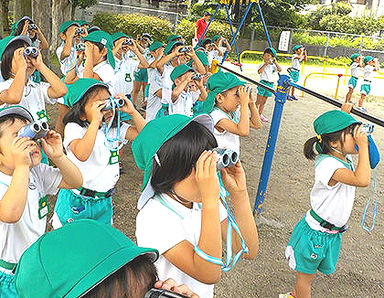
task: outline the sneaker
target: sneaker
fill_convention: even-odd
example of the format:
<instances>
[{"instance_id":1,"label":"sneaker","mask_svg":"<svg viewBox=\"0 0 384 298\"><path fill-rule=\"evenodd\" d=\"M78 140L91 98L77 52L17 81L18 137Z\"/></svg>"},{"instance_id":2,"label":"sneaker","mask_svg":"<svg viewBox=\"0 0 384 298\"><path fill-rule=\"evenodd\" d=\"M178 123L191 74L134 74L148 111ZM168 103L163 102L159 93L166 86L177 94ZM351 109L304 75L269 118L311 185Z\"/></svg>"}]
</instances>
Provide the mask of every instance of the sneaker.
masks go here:
<instances>
[{"instance_id":1,"label":"sneaker","mask_svg":"<svg viewBox=\"0 0 384 298\"><path fill-rule=\"evenodd\" d=\"M260 118L262 122L269 122L268 118L267 118L263 115L261 113Z\"/></svg>"},{"instance_id":2,"label":"sneaker","mask_svg":"<svg viewBox=\"0 0 384 298\"><path fill-rule=\"evenodd\" d=\"M296 297L292 296L290 292L289 293L283 294L279 294L279 298L294 298Z\"/></svg>"},{"instance_id":3,"label":"sneaker","mask_svg":"<svg viewBox=\"0 0 384 298\"><path fill-rule=\"evenodd\" d=\"M297 100L295 101L299 100L294 96L291 96L292 100Z\"/></svg>"},{"instance_id":4,"label":"sneaker","mask_svg":"<svg viewBox=\"0 0 384 298\"><path fill-rule=\"evenodd\" d=\"M366 113L367 113L367 110L366 109L362 107L357 106L353 108L355 108L355 109L361 112Z\"/></svg>"}]
</instances>

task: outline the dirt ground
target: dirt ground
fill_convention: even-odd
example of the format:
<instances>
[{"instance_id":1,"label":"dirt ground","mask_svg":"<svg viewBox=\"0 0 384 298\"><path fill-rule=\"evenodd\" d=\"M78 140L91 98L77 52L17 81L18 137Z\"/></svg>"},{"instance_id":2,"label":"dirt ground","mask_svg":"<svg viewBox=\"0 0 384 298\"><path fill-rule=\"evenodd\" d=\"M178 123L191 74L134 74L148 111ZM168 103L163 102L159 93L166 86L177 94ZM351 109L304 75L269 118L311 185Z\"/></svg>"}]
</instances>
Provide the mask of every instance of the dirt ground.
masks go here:
<instances>
[{"instance_id":1,"label":"dirt ground","mask_svg":"<svg viewBox=\"0 0 384 298\"><path fill-rule=\"evenodd\" d=\"M259 253L255 260L250 261L242 260L230 272L222 274L222 279L215 288L215 297L278 297L278 293L286 293L292 289L295 279L295 273L289 268L284 256L284 250L294 226L310 207L309 195L314 179L314 163L305 159L302 153L303 144L310 137L314 136L312 123L317 116L333 107L315 98L307 96L296 102L287 102L285 105L271 173L263 211L260 216L255 217L259 233L260 245ZM341 254L335 274L328 276L318 273L313 285L313 297L384 297L384 188L384 175L383 162L377 168L378 195L379 199L377 220L375 228L372 233L365 232L360 225L364 208L369 196L369 188L357 190L355 204L349 223L350 228L343 236ZM130 238L135 239L135 220L137 212L136 205L140 192L143 174L135 165L129 144L123 152L122 160L125 170L117 185L116 204L114 217L115 227L121 230ZM248 188L253 206L257 190L270 123L266 123L259 131L252 130L248 138L241 138L241 159L246 171ZM366 106L371 113L384 119L384 106L377 102L368 102ZM374 136L381 152L384 147L384 128L376 126ZM271 119L274 102L271 98L266 105L265 116ZM53 109L49 108L50 114L54 124L55 116ZM371 216L367 220L370 224Z\"/></svg>"}]
</instances>

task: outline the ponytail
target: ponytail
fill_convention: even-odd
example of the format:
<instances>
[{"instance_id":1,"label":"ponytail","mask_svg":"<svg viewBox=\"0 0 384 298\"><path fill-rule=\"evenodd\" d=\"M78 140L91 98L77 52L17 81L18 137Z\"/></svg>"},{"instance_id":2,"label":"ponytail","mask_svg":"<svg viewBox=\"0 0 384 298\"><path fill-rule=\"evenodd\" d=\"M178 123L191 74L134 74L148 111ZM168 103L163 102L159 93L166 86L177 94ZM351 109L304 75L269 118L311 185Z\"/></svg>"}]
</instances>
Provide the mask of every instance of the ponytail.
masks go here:
<instances>
[{"instance_id":1,"label":"ponytail","mask_svg":"<svg viewBox=\"0 0 384 298\"><path fill-rule=\"evenodd\" d=\"M318 142L318 138L316 136L307 140L304 145L304 151L303 149L304 156L308 159L314 160L316 158L317 154L314 149L315 144Z\"/></svg>"}]
</instances>

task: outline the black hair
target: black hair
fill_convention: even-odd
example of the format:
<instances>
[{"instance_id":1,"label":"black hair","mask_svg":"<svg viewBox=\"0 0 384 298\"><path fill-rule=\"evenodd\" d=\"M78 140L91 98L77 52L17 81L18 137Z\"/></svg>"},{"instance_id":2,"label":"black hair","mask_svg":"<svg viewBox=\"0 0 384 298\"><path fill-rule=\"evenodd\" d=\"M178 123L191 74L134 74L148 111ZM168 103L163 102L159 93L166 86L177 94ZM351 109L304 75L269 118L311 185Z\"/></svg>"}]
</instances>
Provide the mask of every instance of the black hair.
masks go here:
<instances>
[{"instance_id":1,"label":"black hair","mask_svg":"<svg viewBox=\"0 0 384 298\"><path fill-rule=\"evenodd\" d=\"M75 103L72 107L66 114L63 118L63 122L64 126L69 123L73 122L81 126L82 127L87 127L90 123L86 120L81 120L81 116L85 115L85 106L88 100L100 91L104 89L108 90L109 93L108 87L97 85L92 87L82 96L82 97L79 101Z\"/></svg>"},{"instance_id":2,"label":"black hair","mask_svg":"<svg viewBox=\"0 0 384 298\"><path fill-rule=\"evenodd\" d=\"M83 296L81 297L90 298L106 298L125 297L129 298L134 297L143 297L148 290L152 288L154 284L158 279L157 271L152 259L147 255L140 255L109 276L99 284Z\"/></svg>"},{"instance_id":3,"label":"black hair","mask_svg":"<svg viewBox=\"0 0 384 298\"><path fill-rule=\"evenodd\" d=\"M16 50L25 46L28 46L28 43L23 40L16 40L12 42L6 47L6 48L1 58L1 74L4 80L8 80L10 78L11 74L12 61L14 54L15 50Z\"/></svg>"},{"instance_id":4,"label":"black hair","mask_svg":"<svg viewBox=\"0 0 384 298\"><path fill-rule=\"evenodd\" d=\"M264 51L264 54L269 53L267 54L271 54L274 58L275 56L275 55L272 50L272 49L268 47L268 49L267 47Z\"/></svg>"},{"instance_id":5,"label":"black hair","mask_svg":"<svg viewBox=\"0 0 384 298\"><path fill-rule=\"evenodd\" d=\"M0 118L0 138L1 138L3 134L3 130L2 128L5 123L10 124L8 125L13 125L13 124L17 118L18 119L22 121L27 124L29 121L28 119L18 114L9 114ZM0 147L0 149L0 154L2 151Z\"/></svg>"},{"instance_id":6,"label":"black hair","mask_svg":"<svg viewBox=\"0 0 384 298\"><path fill-rule=\"evenodd\" d=\"M100 52L105 48L105 45L101 44L103 43L91 41L89 42L94 43L92 44L96 45ZM102 58L106 58L107 60L107 54Z\"/></svg>"},{"instance_id":7,"label":"black hair","mask_svg":"<svg viewBox=\"0 0 384 298\"><path fill-rule=\"evenodd\" d=\"M97 26L93 26L87 29L88 33L88 34L95 31L101 31L101 29Z\"/></svg>"},{"instance_id":8,"label":"black hair","mask_svg":"<svg viewBox=\"0 0 384 298\"><path fill-rule=\"evenodd\" d=\"M318 154L314 150L314 146L318 143L322 151L321 154L329 154L332 150L331 142L340 141L343 148L343 143L345 139L345 135L349 133L353 133L354 128L358 125L358 123L354 123L343 129L335 132L326 134L322 134L319 138L316 136L309 139L305 142L303 152L304 152L304 156L308 159L314 160Z\"/></svg>"},{"instance_id":9,"label":"black hair","mask_svg":"<svg viewBox=\"0 0 384 298\"><path fill-rule=\"evenodd\" d=\"M151 184L156 194L157 193L166 193L172 191L174 184L186 178L195 167L197 161L204 150L209 150L217 147L217 142L212 132L203 125L195 121L189 122L189 124L161 146L157 153L161 166L159 166L155 160L153 160Z\"/></svg>"}]
</instances>

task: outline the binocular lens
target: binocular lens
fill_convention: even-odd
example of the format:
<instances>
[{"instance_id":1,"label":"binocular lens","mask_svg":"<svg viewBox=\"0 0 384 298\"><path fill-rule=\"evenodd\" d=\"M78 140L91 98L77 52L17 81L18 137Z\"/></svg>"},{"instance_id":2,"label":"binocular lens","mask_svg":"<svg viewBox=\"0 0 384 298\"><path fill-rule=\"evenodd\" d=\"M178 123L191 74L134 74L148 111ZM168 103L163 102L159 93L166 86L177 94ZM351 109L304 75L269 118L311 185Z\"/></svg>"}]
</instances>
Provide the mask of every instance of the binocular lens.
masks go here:
<instances>
[{"instance_id":1,"label":"binocular lens","mask_svg":"<svg viewBox=\"0 0 384 298\"><path fill-rule=\"evenodd\" d=\"M231 157L231 162L232 164L236 164L238 161L238 156L237 152L232 152Z\"/></svg>"},{"instance_id":2,"label":"binocular lens","mask_svg":"<svg viewBox=\"0 0 384 298\"><path fill-rule=\"evenodd\" d=\"M44 130L48 130L48 124L46 122L42 122L41 125L42 129Z\"/></svg>"},{"instance_id":3,"label":"binocular lens","mask_svg":"<svg viewBox=\"0 0 384 298\"><path fill-rule=\"evenodd\" d=\"M230 159L229 155L225 153L222 155L222 164L225 168L226 167L229 165Z\"/></svg>"},{"instance_id":4,"label":"binocular lens","mask_svg":"<svg viewBox=\"0 0 384 298\"><path fill-rule=\"evenodd\" d=\"M40 125L38 123L34 123L33 126L33 131L36 132L36 133L40 131Z\"/></svg>"}]
</instances>

